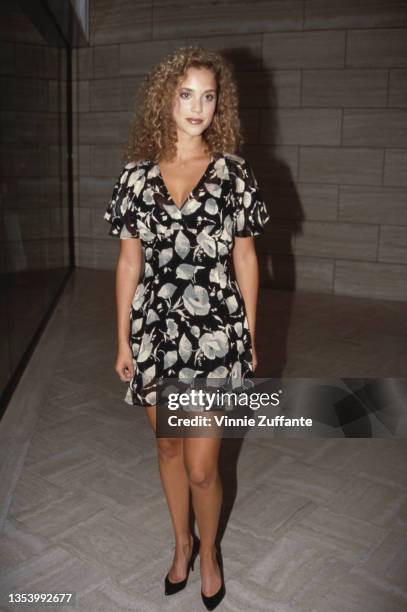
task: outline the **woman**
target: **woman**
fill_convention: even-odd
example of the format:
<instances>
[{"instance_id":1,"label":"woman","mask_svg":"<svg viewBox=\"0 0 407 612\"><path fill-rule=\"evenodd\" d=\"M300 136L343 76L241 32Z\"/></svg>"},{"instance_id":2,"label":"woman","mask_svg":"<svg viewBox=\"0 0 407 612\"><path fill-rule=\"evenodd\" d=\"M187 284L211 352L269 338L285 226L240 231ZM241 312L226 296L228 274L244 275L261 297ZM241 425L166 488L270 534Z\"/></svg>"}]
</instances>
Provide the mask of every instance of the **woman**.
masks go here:
<instances>
[{"instance_id":1,"label":"woman","mask_svg":"<svg viewBox=\"0 0 407 612\"><path fill-rule=\"evenodd\" d=\"M104 217L111 225L109 235L121 237L116 274L116 295L118 319L118 351L115 369L121 380L130 383L124 401L146 408L151 428L156 433L157 382L164 378L174 378L187 384L199 376L224 380L238 386L256 370L255 325L258 284L258 266L253 237L263 232L269 216L251 168L235 151L242 141L238 111L237 90L230 65L221 55L198 47L183 47L171 54L152 70L141 87L129 141L127 161L116 183ZM156 437L160 475L168 504L175 536L175 552L173 562L165 580L165 593L169 595L184 588L196 555L200 554L201 596L207 609L214 609L225 595L222 561L215 545L222 499L222 489L217 467L221 437ZM200 541L189 530L189 489L200 534ZM229 260L232 255L235 275L233 279Z\"/></svg>"}]
</instances>

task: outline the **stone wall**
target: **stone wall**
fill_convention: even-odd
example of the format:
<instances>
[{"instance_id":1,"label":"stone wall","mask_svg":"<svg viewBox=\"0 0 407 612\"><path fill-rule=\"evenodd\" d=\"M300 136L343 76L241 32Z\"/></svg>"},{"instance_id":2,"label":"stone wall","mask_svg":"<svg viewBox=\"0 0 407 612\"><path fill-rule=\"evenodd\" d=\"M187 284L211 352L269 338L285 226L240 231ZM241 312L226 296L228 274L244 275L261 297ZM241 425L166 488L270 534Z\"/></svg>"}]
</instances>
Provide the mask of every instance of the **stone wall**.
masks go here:
<instances>
[{"instance_id":1,"label":"stone wall","mask_svg":"<svg viewBox=\"0 0 407 612\"><path fill-rule=\"evenodd\" d=\"M75 189L77 260L79 266L105 270L115 265L118 242L108 235L108 225L101 218L121 166L134 104L134 96L142 76L167 53L183 44L198 43L224 53L235 67L246 142L242 155L251 161L272 217L265 235L256 238L263 286L399 300L407 300L407 2L369 0L359 4L351 0L290 0L201 2L176 0L91 0L91 47L74 51L75 145Z\"/></svg>"}]
</instances>

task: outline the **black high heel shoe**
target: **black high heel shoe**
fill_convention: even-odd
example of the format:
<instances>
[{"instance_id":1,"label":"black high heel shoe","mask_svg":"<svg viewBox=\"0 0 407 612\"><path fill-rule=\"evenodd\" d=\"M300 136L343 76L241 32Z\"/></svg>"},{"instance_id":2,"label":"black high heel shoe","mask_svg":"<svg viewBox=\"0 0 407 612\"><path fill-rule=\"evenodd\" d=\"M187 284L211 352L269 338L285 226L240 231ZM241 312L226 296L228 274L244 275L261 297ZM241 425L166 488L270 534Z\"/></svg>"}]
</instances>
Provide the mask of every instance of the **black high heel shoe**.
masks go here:
<instances>
[{"instance_id":1,"label":"black high heel shoe","mask_svg":"<svg viewBox=\"0 0 407 612\"><path fill-rule=\"evenodd\" d=\"M211 596L207 596L203 594L202 589L201 590L201 594L202 600L205 606L208 610L212 610L217 607L225 595L226 592L224 580L223 565L223 561L220 554L216 549L216 558L218 562L221 573L222 584L219 589L215 594Z\"/></svg>"},{"instance_id":2,"label":"black high heel shoe","mask_svg":"<svg viewBox=\"0 0 407 612\"><path fill-rule=\"evenodd\" d=\"M194 569L194 563L197 556L199 552L200 546L200 541L198 537L193 533L193 545L190 559L188 563L187 574L185 579L181 581L174 583L169 580L169 571L165 578L165 595L171 595L176 593L180 591L185 588L189 577L189 572Z\"/></svg>"}]
</instances>

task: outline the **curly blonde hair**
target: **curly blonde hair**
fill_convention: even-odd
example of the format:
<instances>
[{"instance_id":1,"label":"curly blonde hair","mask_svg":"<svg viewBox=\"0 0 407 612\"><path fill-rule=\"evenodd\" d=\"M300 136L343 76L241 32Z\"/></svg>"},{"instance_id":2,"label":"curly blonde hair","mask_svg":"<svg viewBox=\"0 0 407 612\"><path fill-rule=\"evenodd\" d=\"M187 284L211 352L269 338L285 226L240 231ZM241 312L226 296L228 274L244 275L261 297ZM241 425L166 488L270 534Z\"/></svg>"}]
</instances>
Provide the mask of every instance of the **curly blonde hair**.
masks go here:
<instances>
[{"instance_id":1,"label":"curly blonde hair","mask_svg":"<svg viewBox=\"0 0 407 612\"><path fill-rule=\"evenodd\" d=\"M128 162L135 162L145 159L157 161L163 158L173 159L176 153L176 144L177 138L176 125L172 115L172 107L176 88L190 67L207 68L214 73L217 84L217 100L216 109L211 124L202 135L207 154L229 152L234 154L243 143L243 138L238 110L239 104L236 84L231 64L222 55L199 46L187 46L179 48L167 56L144 77L136 97L135 113L131 126L126 153Z\"/></svg>"}]
</instances>

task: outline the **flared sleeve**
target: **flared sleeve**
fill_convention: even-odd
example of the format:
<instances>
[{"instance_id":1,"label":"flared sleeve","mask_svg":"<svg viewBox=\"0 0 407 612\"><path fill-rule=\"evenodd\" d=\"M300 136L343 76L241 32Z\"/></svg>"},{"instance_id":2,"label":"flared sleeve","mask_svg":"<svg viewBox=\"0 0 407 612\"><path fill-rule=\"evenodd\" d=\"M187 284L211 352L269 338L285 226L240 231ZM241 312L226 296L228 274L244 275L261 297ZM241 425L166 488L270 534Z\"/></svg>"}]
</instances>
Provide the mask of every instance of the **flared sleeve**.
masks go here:
<instances>
[{"instance_id":1,"label":"flared sleeve","mask_svg":"<svg viewBox=\"0 0 407 612\"><path fill-rule=\"evenodd\" d=\"M134 185L134 175L136 164L132 162L124 166L114 186L111 198L107 206L106 211L103 216L104 220L110 223L109 235L117 237L121 239L139 238L139 232L137 228Z\"/></svg>"},{"instance_id":2,"label":"flared sleeve","mask_svg":"<svg viewBox=\"0 0 407 612\"><path fill-rule=\"evenodd\" d=\"M264 226L270 219L264 199L251 166L247 160L243 160L238 166L235 185L236 195L236 206L234 222L234 234L238 237L256 236L265 232Z\"/></svg>"}]
</instances>

